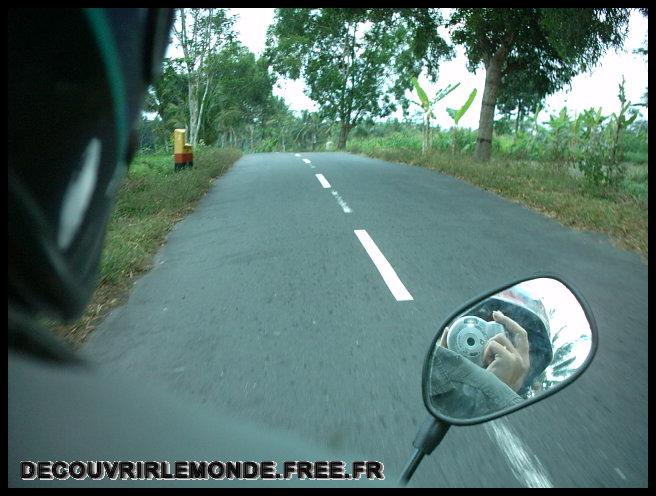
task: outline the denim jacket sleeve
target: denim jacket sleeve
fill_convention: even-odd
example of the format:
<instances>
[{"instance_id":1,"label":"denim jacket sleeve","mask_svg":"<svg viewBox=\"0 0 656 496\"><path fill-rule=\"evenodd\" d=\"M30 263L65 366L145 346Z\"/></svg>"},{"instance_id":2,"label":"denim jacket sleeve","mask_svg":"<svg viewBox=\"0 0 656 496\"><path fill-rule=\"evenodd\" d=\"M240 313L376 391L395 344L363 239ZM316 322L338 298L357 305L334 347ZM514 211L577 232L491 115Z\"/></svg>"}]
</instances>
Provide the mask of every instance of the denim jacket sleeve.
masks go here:
<instances>
[{"instance_id":1,"label":"denim jacket sleeve","mask_svg":"<svg viewBox=\"0 0 656 496\"><path fill-rule=\"evenodd\" d=\"M436 346L431 361L431 375L429 387L430 398L436 408L447 416L459 419L467 419L481 416L495 412L523 401L521 397L492 373L477 365L459 354L441 346Z\"/></svg>"}]
</instances>

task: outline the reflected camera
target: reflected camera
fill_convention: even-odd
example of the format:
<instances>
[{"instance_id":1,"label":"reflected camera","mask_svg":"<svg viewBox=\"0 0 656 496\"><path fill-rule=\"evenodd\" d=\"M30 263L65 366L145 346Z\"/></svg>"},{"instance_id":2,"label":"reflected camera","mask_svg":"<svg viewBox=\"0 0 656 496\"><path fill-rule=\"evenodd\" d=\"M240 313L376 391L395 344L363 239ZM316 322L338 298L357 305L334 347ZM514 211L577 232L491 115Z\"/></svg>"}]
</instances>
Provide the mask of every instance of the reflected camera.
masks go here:
<instances>
[{"instance_id":1,"label":"reflected camera","mask_svg":"<svg viewBox=\"0 0 656 496\"><path fill-rule=\"evenodd\" d=\"M486 344L491 338L500 333L505 333L505 329L502 324L495 322L488 322L476 316L464 316L459 318L450 326L447 338L447 345L449 349L462 355L480 366L483 366L483 354Z\"/></svg>"}]
</instances>

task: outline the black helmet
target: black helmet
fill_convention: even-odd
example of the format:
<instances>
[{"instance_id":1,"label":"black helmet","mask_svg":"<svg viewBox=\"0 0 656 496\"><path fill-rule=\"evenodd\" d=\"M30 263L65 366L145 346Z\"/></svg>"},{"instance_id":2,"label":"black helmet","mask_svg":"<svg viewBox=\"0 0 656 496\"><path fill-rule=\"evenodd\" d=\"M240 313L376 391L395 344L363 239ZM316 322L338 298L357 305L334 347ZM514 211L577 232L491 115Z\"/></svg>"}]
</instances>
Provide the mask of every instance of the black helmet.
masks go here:
<instances>
[{"instance_id":1,"label":"black helmet","mask_svg":"<svg viewBox=\"0 0 656 496\"><path fill-rule=\"evenodd\" d=\"M545 308L541 301L532 297L527 291L519 287L515 286L489 298L477 305L466 314L477 316L487 321L493 321L492 311L500 311L516 322L526 330L529 343L529 355L530 365L526 378L519 392L525 391L533 382L536 377L543 372L552 361L553 353L550 334L549 321Z\"/></svg>"},{"instance_id":2,"label":"black helmet","mask_svg":"<svg viewBox=\"0 0 656 496\"><path fill-rule=\"evenodd\" d=\"M8 24L9 116L8 185L9 201L9 302L30 313L40 312L70 320L81 314L95 288L98 266L108 220L115 196L130 159L130 134L140 115L146 88L156 77L169 40L173 12L169 9L10 9Z\"/></svg>"}]
</instances>

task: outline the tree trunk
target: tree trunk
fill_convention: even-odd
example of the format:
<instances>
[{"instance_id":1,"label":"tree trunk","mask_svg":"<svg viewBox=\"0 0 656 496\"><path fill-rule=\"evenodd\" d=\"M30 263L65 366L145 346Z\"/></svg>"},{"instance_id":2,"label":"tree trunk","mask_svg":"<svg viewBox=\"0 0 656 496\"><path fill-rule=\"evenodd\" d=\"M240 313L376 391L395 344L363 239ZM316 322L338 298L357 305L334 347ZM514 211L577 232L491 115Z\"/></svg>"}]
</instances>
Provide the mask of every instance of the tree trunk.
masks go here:
<instances>
[{"instance_id":1,"label":"tree trunk","mask_svg":"<svg viewBox=\"0 0 656 496\"><path fill-rule=\"evenodd\" d=\"M425 120L424 122L421 129L422 131L422 151L421 149L422 156L425 156L426 152L426 129Z\"/></svg>"},{"instance_id":2,"label":"tree trunk","mask_svg":"<svg viewBox=\"0 0 656 496\"><path fill-rule=\"evenodd\" d=\"M340 133L338 145L338 149L342 150L345 149L349 132L350 132L350 126L347 122L343 121L342 120L340 131Z\"/></svg>"},{"instance_id":3,"label":"tree trunk","mask_svg":"<svg viewBox=\"0 0 656 496\"><path fill-rule=\"evenodd\" d=\"M427 135L426 120L424 117L424 121L422 127L422 156L426 156L427 142Z\"/></svg>"},{"instance_id":4,"label":"tree trunk","mask_svg":"<svg viewBox=\"0 0 656 496\"><path fill-rule=\"evenodd\" d=\"M616 127L613 139L612 147L611 152L611 163L614 164L618 162L618 156L622 154L617 152L620 150L620 145L622 137L622 128L620 120L620 116L616 120Z\"/></svg>"},{"instance_id":5,"label":"tree trunk","mask_svg":"<svg viewBox=\"0 0 656 496\"><path fill-rule=\"evenodd\" d=\"M200 127L202 122L203 113L206 100L210 83L209 77L206 83L206 87L200 102L197 102L199 109L196 116L197 119L195 129L193 142L191 144L195 150L197 143L199 140L198 136L199 136Z\"/></svg>"},{"instance_id":6,"label":"tree trunk","mask_svg":"<svg viewBox=\"0 0 656 496\"><path fill-rule=\"evenodd\" d=\"M429 155L432 149L432 125L430 117L428 119L427 125L428 123L427 132L427 152Z\"/></svg>"},{"instance_id":7,"label":"tree trunk","mask_svg":"<svg viewBox=\"0 0 656 496\"><path fill-rule=\"evenodd\" d=\"M187 141L193 145L195 144L195 132L197 117L197 101L195 89L192 82L190 80L188 88L189 114L189 123L187 137L186 136Z\"/></svg>"},{"instance_id":8,"label":"tree trunk","mask_svg":"<svg viewBox=\"0 0 656 496\"><path fill-rule=\"evenodd\" d=\"M431 147L431 126L430 119L428 113L425 113L424 118L422 133L422 156L426 156L429 152Z\"/></svg>"},{"instance_id":9,"label":"tree trunk","mask_svg":"<svg viewBox=\"0 0 656 496\"><path fill-rule=\"evenodd\" d=\"M520 107L518 107L518 111L515 124L515 129L513 142L516 142L520 125L521 120L522 122L523 115L522 117L522 112Z\"/></svg>"},{"instance_id":10,"label":"tree trunk","mask_svg":"<svg viewBox=\"0 0 656 496\"><path fill-rule=\"evenodd\" d=\"M486 162L490 161L492 138L493 134L494 114L502 72L502 67L510 48L503 43L486 65L486 70L485 85L482 100L482 104L479 122L478 136L475 153L475 160Z\"/></svg>"}]
</instances>

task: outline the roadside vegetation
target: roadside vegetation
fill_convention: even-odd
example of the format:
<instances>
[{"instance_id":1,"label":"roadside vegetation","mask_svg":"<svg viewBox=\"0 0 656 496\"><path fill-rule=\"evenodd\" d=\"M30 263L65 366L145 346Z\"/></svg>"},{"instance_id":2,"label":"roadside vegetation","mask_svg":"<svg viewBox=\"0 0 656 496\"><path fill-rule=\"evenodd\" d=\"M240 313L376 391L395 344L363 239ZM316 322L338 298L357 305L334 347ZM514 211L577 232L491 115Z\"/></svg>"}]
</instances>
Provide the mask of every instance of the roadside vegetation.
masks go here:
<instances>
[{"instance_id":1,"label":"roadside vegetation","mask_svg":"<svg viewBox=\"0 0 656 496\"><path fill-rule=\"evenodd\" d=\"M239 150L202 147L195 152L193 168L175 172L173 155L139 153L133 160L119 194L110 222L101 260L100 274L97 289L83 316L75 322L66 324L48 321L47 325L62 337L76 346L80 345L103 317L113 308L125 301L129 290L134 281L151 267L153 257L164 242L166 235L176 223L193 210L197 202L210 188L213 180L225 173L242 154Z\"/></svg>"},{"instance_id":2,"label":"roadside vegetation","mask_svg":"<svg viewBox=\"0 0 656 496\"><path fill-rule=\"evenodd\" d=\"M626 130L622 152L612 161L612 142L602 142L592 151L586 142L579 142L576 148L567 148L563 151L561 140L571 144L575 138L574 133L563 136L575 128L571 119L568 132L562 129L558 131L539 125L537 134L499 134L494 137L491 161L487 162L476 161L473 155L476 141L476 131L457 130L457 153L453 153L452 143L453 135L449 130L434 129L432 133L432 149L427 153L422 153L424 131L419 124L396 122L364 125L354 131L354 135L347 147L347 151L385 160L429 168L461 179L540 212L570 227L607 234L618 247L638 252L646 263L648 256L648 170L647 125L643 120L635 123ZM591 164L599 168L589 171ZM609 124L608 133L614 128Z\"/></svg>"}]
</instances>

